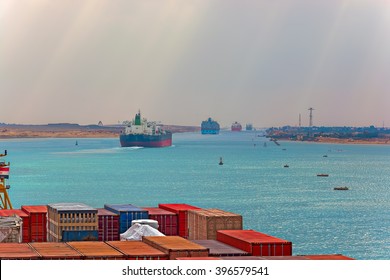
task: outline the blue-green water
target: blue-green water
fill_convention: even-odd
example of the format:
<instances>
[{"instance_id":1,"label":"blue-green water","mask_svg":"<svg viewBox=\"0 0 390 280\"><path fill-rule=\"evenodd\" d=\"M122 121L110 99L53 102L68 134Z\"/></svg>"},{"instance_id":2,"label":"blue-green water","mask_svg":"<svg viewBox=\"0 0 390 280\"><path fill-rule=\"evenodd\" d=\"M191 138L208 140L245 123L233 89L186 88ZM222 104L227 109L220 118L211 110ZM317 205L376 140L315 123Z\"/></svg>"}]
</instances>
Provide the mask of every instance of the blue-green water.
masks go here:
<instances>
[{"instance_id":1,"label":"blue-green water","mask_svg":"<svg viewBox=\"0 0 390 280\"><path fill-rule=\"evenodd\" d=\"M264 147L265 138L257 136L255 132L245 133L224 132L219 135L202 135L193 133L173 134L174 147L149 149L145 148L120 148L118 139L77 139L79 146L75 145L76 139L44 139L0 140L0 151L7 148L9 154L6 160L11 162L10 188L9 192L14 209L24 205L39 205L58 202L82 202L97 208L107 203L128 203L140 206L155 206L159 203L186 203L205 208L217 208L241 214L244 220L244 228L258 230L293 242L293 254L324 254L339 253L359 259L390 259L390 146L378 145L347 145L283 142L278 146L271 142ZM349 186L349 191L333 191L335 186ZM330 177L316 177L317 173L327 173ZM218 165L221 155L224 162L223 166ZM283 168L286 163L290 168Z\"/></svg>"}]
</instances>

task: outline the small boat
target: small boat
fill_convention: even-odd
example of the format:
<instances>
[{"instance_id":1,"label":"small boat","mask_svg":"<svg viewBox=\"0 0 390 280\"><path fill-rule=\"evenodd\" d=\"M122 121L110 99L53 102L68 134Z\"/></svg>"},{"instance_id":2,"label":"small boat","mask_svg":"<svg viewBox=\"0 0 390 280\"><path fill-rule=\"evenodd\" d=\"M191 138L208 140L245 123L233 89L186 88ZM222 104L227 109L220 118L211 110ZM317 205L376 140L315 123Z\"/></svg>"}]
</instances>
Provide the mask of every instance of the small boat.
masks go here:
<instances>
[{"instance_id":1,"label":"small boat","mask_svg":"<svg viewBox=\"0 0 390 280\"><path fill-rule=\"evenodd\" d=\"M344 187L342 186L340 187L335 187L334 190L349 190L349 188L345 186Z\"/></svg>"},{"instance_id":2,"label":"small boat","mask_svg":"<svg viewBox=\"0 0 390 280\"><path fill-rule=\"evenodd\" d=\"M220 157L220 160L219 165L223 165L222 157Z\"/></svg>"},{"instance_id":3,"label":"small boat","mask_svg":"<svg viewBox=\"0 0 390 280\"><path fill-rule=\"evenodd\" d=\"M323 155L323 157L328 157L328 155Z\"/></svg>"},{"instance_id":4,"label":"small boat","mask_svg":"<svg viewBox=\"0 0 390 280\"><path fill-rule=\"evenodd\" d=\"M287 168L290 166L287 164L285 164L284 167Z\"/></svg>"},{"instance_id":5,"label":"small boat","mask_svg":"<svg viewBox=\"0 0 390 280\"><path fill-rule=\"evenodd\" d=\"M317 174L318 177L327 177L330 175L328 174Z\"/></svg>"}]
</instances>

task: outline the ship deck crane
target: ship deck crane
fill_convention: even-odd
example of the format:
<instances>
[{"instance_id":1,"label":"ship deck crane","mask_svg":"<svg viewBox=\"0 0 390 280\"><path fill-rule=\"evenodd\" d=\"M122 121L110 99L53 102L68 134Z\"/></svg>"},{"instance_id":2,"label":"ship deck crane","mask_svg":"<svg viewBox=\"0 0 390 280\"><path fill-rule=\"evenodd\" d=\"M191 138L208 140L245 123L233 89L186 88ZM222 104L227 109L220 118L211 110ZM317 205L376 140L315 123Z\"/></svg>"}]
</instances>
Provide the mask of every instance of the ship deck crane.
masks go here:
<instances>
[{"instance_id":1,"label":"ship deck crane","mask_svg":"<svg viewBox=\"0 0 390 280\"><path fill-rule=\"evenodd\" d=\"M9 177L9 170L10 162L6 163L5 161L0 160L0 209L13 209L12 206L7 190L11 187L8 185L6 185L6 181ZM7 151L5 150L4 154L0 154L0 158L7 156Z\"/></svg>"}]
</instances>

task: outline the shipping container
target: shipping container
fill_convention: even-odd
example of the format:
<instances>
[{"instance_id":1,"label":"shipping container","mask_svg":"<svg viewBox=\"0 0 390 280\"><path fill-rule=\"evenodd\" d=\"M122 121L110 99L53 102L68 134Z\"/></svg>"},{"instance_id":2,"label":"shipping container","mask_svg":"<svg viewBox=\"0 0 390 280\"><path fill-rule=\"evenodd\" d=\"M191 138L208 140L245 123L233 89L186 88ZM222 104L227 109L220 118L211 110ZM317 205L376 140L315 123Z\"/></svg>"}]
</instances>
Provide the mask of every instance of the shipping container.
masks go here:
<instances>
[{"instance_id":1,"label":"shipping container","mask_svg":"<svg viewBox=\"0 0 390 280\"><path fill-rule=\"evenodd\" d=\"M42 205L40 206L22 206L21 209L23 211L29 216L30 225L29 228L29 241L27 242L46 242L47 240L47 207L46 205Z\"/></svg>"},{"instance_id":2,"label":"shipping container","mask_svg":"<svg viewBox=\"0 0 390 280\"><path fill-rule=\"evenodd\" d=\"M215 257L178 257L180 258L176 258L176 260L222 260L221 258Z\"/></svg>"},{"instance_id":3,"label":"shipping container","mask_svg":"<svg viewBox=\"0 0 390 280\"><path fill-rule=\"evenodd\" d=\"M332 254L328 255L303 255L301 256L309 260L354 260L353 258L339 254Z\"/></svg>"},{"instance_id":4,"label":"shipping container","mask_svg":"<svg viewBox=\"0 0 390 280\"><path fill-rule=\"evenodd\" d=\"M98 241L98 230L76 230L72 231L64 230L62 232L62 242L79 241Z\"/></svg>"},{"instance_id":5,"label":"shipping container","mask_svg":"<svg viewBox=\"0 0 390 280\"><path fill-rule=\"evenodd\" d=\"M119 240L119 215L110 211L106 209L101 208L96 210L98 210L98 219L99 237L99 241L115 241Z\"/></svg>"},{"instance_id":6,"label":"shipping container","mask_svg":"<svg viewBox=\"0 0 390 280\"><path fill-rule=\"evenodd\" d=\"M96 241L98 242L82 241L78 242L67 242L68 245L77 251L82 255L84 259L111 259L109 260L123 259L125 258L124 254L123 254L109 245L104 242Z\"/></svg>"},{"instance_id":7,"label":"shipping container","mask_svg":"<svg viewBox=\"0 0 390 280\"><path fill-rule=\"evenodd\" d=\"M15 215L20 216L18 217L22 218L22 229L21 227L22 242L24 242L25 243L30 241L30 233L29 235L30 222L28 214L27 214L23 211L19 209L1 209L0 212L0 216L5 217L9 217Z\"/></svg>"},{"instance_id":8,"label":"shipping container","mask_svg":"<svg viewBox=\"0 0 390 280\"><path fill-rule=\"evenodd\" d=\"M217 209L202 209L198 210L188 210L188 219L189 239L194 240L207 240L209 239L216 240L216 234L217 230L242 230L243 221L241 215L236 214Z\"/></svg>"},{"instance_id":9,"label":"shipping container","mask_svg":"<svg viewBox=\"0 0 390 280\"><path fill-rule=\"evenodd\" d=\"M249 255L249 253L221 242L214 240L191 240L191 241L204 247L209 249L209 256L217 257L228 256L244 256Z\"/></svg>"},{"instance_id":10,"label":"shipping container","mask_svg":"<svg viewBox=\"0 0 390 280\"><path fill-rule=\"evenodd\" d=\"M106 204L105 203L104 208L119 215L119 232L120 234L125 232L129 228L132 226L132 220L144 219L148 219L148 213L147 211L133 205L129 204Z\"/></svg>"},{"instance_id":11,"label":"shipping container","mask_svg":"<svg viewBox=\"0 0 390 280\"><path fill-rule=\"evenodd\" d=\"M98 231L98 224L97 209L91 207L82 203L57 203L55 204L48 204L48 236L47 240L50 242L62 242L63 231Z\"/></svg>"},{"instance_id":12,"label":"shipping container","mask_svg":"<svg viewBox=\"0 0 390 280\"><path fill-rule=\"evenodd\" d=\"M147 244L140 241L108 241L105 243L109 245L113 248L117 250L122 253L127 260L168 260L168 255L157 249Z\"/></svg>"},{"instance_id":13,"label":"shipping container","mask_svg":"<svg viewBox=\"0 0 390 280\"><path fill-rule=\"evenodd\" d=\"M36 242L28 244L45 260L61 260L72 259L77 260L82 259L82 255L74 249L67 244L63 242Z\"/></svg>"},{"instance_id":14,"label":"shipping container","mask_svg":"<svg viewBox=\"0 0 390 280\"><path fill-rule=\"evenodd\" d=\"M0 259L3 260L36 260L40 258L39 254L28 245L30 244L24 243L0 243Z\"/></svg>"},{"instance_id":15,"label":"shipping container","mask_svg":"<svg viewBox=\"0 0 390 280\"><path fill-rule=\"evenodd\" d=\"M194 210L201 209L201 208L194 206L186 204L158 204L159 208L176 213L178 216L178 235L185 238L188 238L188 210Z\"/></svg>"},{"instance_id":16,"label":"shipping container","mask_svg":"<svg viewBox=\"0 0 390 280\"><path fill-rule=\"evenodd\" d=\"M147 244L152 246L168 255L170 260L174 260L180 257L209 257L209 250L206 248L181 237L177 236L144 236L142 240Z\"/></svg>"},{"instance_id":17,"label":"shipping container","mask_svg":"<svg viewBox=\"0 0 390 280\"><path fill-rule=\"evenodd\" d=\"M303 256L262 256L263 259L268 260L309 260Z\"/></svg>"},{"instance_id":18,"label":"shipping container","mask_svg":"<svg viewBox=\"0 0 390 280\"><path fill-rule=\"evenodd\" d=\"M245 251L249 253L254 256L292 256L292 242L288 241L278 238L259 232L252 230L221 230L217 232L217 240L240 249Z\"/></svg>"},{"instance_id":19,"label":"shipping container","mask_svg":"<svg viewBox=\"0 0 390 280\"><path fill-rule=\"evenodd\" d=\"M227 257L219 257L223 260L265 260L265 258L264 257L256 256L229 256Z\"/></svg>"},{"instance_id":20,"label":"shipping container","mask_svg":"<svg viewBox=\"0 0 390 280\"><path fill-rule=\"evenodd\" d=\"M143 207L141 208L147 211L148 211L149 219L152 219L157 221L159 225L159 226L158 230L165 235L170 236L174 236L178 235L178 215L175 213L160 208L154 207Z\"/></svg>"}]
</instances>

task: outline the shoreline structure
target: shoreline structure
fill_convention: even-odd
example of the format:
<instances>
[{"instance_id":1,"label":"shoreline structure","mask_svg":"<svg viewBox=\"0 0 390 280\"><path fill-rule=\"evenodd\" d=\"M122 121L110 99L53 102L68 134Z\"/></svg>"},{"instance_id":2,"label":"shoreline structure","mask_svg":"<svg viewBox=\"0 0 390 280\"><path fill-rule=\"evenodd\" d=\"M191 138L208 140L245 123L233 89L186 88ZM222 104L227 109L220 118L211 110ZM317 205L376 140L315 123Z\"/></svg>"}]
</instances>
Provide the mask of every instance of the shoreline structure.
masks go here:
<instances>
[{"instance_id":1,"label":"shoreline structure","mask_svg":"<svg viewBox=\"0 0 390 280\"><path fill-rule=\"evenodd\" d=\"M60 123L58 124L36 125L16 125L0 124L0 139L42 138L114 138L119 137L119 135L124 126L115 126L83 125L64 123ZM286 137L273 137L276 135L268 135L267 137L271 138L270 140L301 142L314 143L347 144L360 144L383 145L390 145L390 134L388 137L362 138L357 139L351 138L343 138L318 136L308 139L293 139ZM192 126L163 125L164 129L173 132L171 133L190 132L199 132L201 127Z\"/></svg>"}]
</instances>

